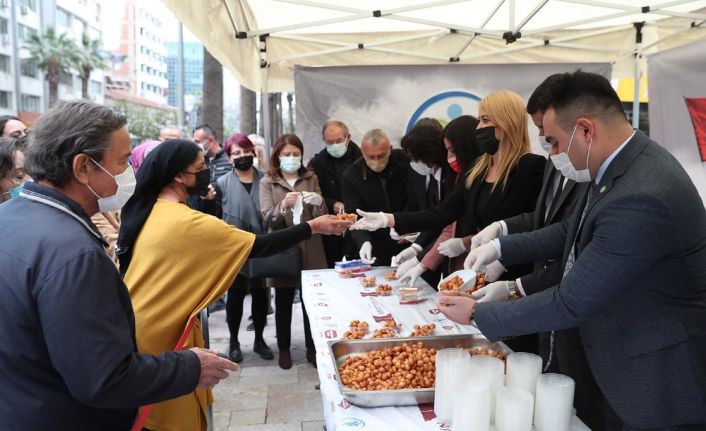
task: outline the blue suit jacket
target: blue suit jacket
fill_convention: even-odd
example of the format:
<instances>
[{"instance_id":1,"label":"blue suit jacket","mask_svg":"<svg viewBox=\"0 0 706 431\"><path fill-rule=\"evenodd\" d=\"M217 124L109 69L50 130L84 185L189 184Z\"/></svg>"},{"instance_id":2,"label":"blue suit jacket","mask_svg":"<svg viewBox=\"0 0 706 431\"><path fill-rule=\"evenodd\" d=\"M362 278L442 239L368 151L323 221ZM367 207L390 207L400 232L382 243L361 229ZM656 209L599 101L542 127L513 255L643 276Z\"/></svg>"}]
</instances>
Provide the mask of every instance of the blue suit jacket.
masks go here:
<instances>
[{"instance_id":1,"label":"blue suit jacket","mask_svg":"<svg viewBox=\"0 0 706 431\"><path fill-rule=\"evenodd\" d=\"M695 186L674 157L638 130L635 135L609 165L589 205L584 223L577 235L579 221L586 198L582 197L569 220L534 232L509 236L500 240L503 261L507 264L559 257L565 262L575 236L577 256L574 266L558 286L513 302L478 304L475 311L476 322L484 334L493 341L505 337L578 326L592 371L607 400L627 426L642 428L706 422L706 212Z\"/></svg>"}]
</instances>

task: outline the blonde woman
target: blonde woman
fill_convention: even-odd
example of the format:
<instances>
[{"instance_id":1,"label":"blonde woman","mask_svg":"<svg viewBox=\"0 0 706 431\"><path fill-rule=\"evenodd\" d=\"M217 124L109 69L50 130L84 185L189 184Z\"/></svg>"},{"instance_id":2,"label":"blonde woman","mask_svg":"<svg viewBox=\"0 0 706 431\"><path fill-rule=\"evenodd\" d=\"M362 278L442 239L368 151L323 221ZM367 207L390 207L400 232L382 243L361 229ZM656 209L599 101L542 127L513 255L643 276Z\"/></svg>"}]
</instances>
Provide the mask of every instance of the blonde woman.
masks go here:
<instances>
[{"instance_id":1,"label":"blonde woman","mask_svg":"<svg viewBox=\"0 0 706 431\"><path fill-rule=\"evenodd\" d=\"M465 186L456 188L438 207L427 211L389 214L381 213L363 213L363 218L350 229L376 230L385 227L393 227L400 234L432 229L440 229L453 222L457 222L456 237L461 238L472 236L497 219L512 216L533 210L542 185L545 158L531 153L528 131L528 117L523 99L514 92L504 91L491 94L480 101L478 115L479 123L476 132L476 140L482 153L465 179ZM507 267L506 272L498 275L502 279L512 280L531 271L531 264ZM518 350L536 351L536 343L525 343L529 345L515 345Z\"/></svg>"}]
</instances>

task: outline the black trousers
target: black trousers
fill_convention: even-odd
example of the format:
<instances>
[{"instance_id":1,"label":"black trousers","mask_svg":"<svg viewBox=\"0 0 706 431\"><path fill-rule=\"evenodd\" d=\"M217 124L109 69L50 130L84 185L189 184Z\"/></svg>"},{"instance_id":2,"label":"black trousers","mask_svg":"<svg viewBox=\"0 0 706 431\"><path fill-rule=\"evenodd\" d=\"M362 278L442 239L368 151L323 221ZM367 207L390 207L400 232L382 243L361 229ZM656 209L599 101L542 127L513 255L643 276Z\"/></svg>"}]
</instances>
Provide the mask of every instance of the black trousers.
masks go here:
<instances>
[{"instance_id":1,"label":"black trousers","mask_svg":"<svg viewBox=\"0 0 706 431\"><path fill-rule=\"evenodd\" d=\"M296 290L301 288L294 288L279 287L274 289L275 293L275 316L277 340L277 345L279 350L289 350L291 342L291 331L292 311L294 300ZM301 303L303 314L303 320L305 335L305 345L308 350L315 349L308 316L302 299Z\"/></svg>"},{"instance_id":2,"label":"black trousers","mask_svg":"<svg viewBox=\"0 0 706 431\"><path fill-rule=\"evenodd\" d=\"M267 291L264 287L263 279L257 278L249 278L239 274L228 292L226 304L226 315L231 341L237 341L240 324L243 313L243 305L245 296L250 293L252 298L251 311L255 335L255 340L259 340L263 338L263 331L265 326L269 304L268 301Z\"/></svg>"},{"instance_id":3,"label":"black trousers","mask_svg":"<svg viewBox=\"0 0 706 431\"><path fill-rule=\"evenodd\" d=\"M555 331L554 360L558 366L559 372L572 378L575 382L575 392L574 405L577 411L577 416L590 428L595 431L605 430L605 403L603 394L596 382L587 360L580 333L577 328Z\"/></svg>"}]
</instances>

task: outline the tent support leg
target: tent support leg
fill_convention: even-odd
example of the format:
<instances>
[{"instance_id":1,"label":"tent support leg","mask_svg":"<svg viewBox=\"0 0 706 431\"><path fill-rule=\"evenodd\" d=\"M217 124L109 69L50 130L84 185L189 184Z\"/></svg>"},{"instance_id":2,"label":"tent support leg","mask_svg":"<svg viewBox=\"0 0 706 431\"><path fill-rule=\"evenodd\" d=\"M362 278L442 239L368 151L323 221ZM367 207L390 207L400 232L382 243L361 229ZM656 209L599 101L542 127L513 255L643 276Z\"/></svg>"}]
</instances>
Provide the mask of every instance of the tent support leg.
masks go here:
<instances>
[{"instance_id":1,"label":"tent support leg","mask_svg":"<svg viewBox=\"0 0 706 431\"><path fill-rule=\"evenodd\" d=\"M640 89L641 67L641 50L640 50L642 43L642 27L644 26L644 22L636 22L634 24L636 32L636 44L634 58L634 93L633 98L632 121L633 128L638 129L639 127L640 105Z\"/></svg>"}]
</instances>

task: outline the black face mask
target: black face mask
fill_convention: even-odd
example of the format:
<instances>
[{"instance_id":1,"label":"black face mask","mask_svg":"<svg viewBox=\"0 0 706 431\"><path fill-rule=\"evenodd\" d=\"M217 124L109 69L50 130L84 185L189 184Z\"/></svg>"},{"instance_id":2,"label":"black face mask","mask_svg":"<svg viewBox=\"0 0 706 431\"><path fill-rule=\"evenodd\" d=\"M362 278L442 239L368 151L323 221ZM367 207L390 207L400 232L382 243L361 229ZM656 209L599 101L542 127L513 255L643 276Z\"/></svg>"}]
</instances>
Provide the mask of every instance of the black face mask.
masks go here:
<instances>
[{"instance_id":1,"label":"black face mask","mask_svg":"<svg viewBox=\"0 0 706 431\"><path fill-rule=\"evenodd\" d=\"M196 184L192 187L187 187L187 191L190 196L202 196L208 194L208 189L210 182L210 170L207 168L200 171L191 174L195 175Z\"/></svg>"},{"instance_id":2,"label":"black face mask","mask_svg":"<svg viewBox=\"0 0 706 431\"><path fill-rule=\"evenodd\" d=\"M234 168L241 171L245 171L249 169L253 164L253 160L254 156L243 156L233 160L233 164Z\"/></svg>"},{"instance_id":3,"label":"black face mask","mask_svg":"<svg viewBox=\"0 0 706 431\"><path fill-rule=\"evenodd\" d=\"M491 155L495 154L498 151L500 142L495 138L495 128L496 127L492 126L481 128L476 130L476 138L479 149L484 153Z\"/></svg>"}]
</instances>

